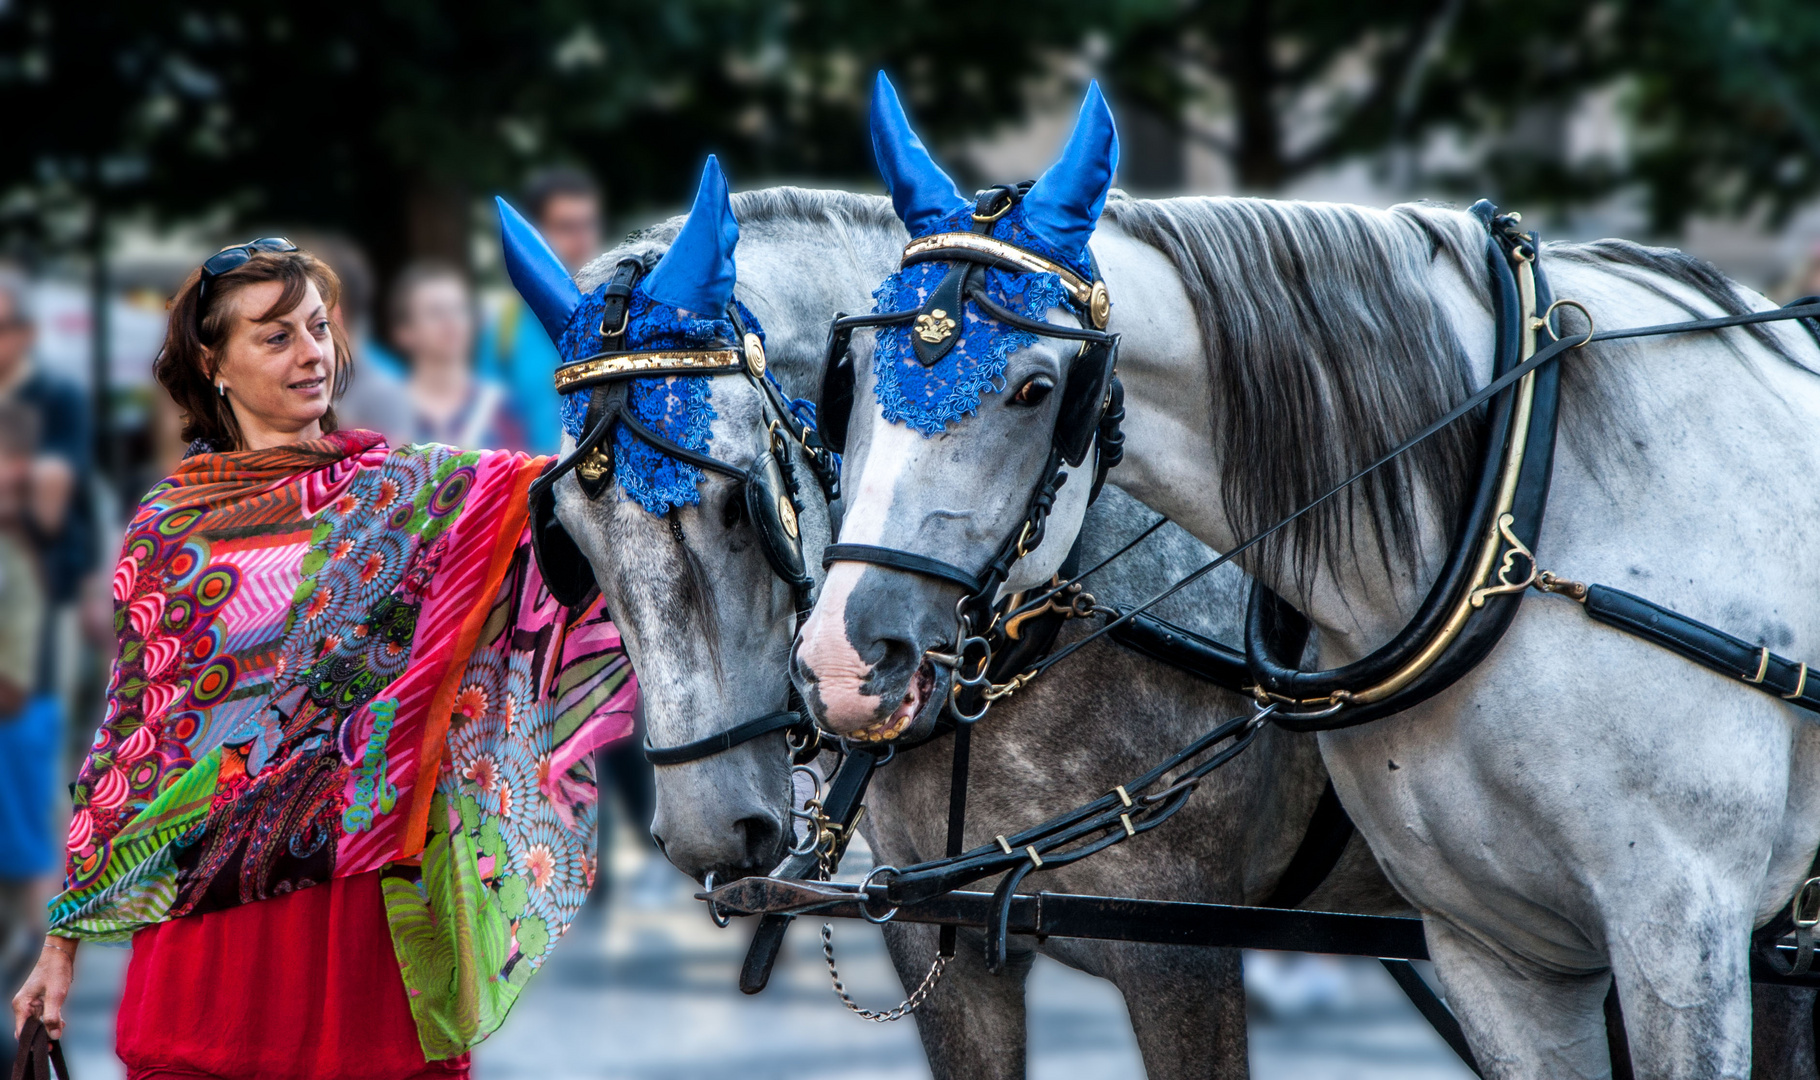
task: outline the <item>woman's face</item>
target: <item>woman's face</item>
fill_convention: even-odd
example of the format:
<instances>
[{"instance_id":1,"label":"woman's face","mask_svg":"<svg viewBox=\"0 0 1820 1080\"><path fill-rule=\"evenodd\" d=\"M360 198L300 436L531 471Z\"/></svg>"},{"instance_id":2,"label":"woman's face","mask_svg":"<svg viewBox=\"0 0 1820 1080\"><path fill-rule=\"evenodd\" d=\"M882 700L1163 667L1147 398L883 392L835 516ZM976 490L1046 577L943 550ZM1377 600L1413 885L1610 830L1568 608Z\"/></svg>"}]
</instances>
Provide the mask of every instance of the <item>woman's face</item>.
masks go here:
<instances>
[{"instance_id":1,"label":"woman's face","mask_svg":"<svg viewBox=\"0 0 1820 1080\"><path fill-rule=\"evenodd\" d=\"M250 450L319 436L321 419L330 407L335 373L335 353L328 313L315 284L310 282L296 308L260 320L283 294L282 282L262 282L245 287L232 295L233 321L222 349L216 376L232 406Z\"/></svg>"},{"instance_id":2,"label":"woman's face","mask_svg":"<svg viewBox=\"0 0 1820 1080\"><path fill-rule=\"evenodd\" d=\"M420 282L412 290L403 319L395 329L394 335L399 347L408 354L412 366L466 366L473 351L474 323L471 298L464 283L451 277L433 277Z\"/></svg>"}]
</instances>

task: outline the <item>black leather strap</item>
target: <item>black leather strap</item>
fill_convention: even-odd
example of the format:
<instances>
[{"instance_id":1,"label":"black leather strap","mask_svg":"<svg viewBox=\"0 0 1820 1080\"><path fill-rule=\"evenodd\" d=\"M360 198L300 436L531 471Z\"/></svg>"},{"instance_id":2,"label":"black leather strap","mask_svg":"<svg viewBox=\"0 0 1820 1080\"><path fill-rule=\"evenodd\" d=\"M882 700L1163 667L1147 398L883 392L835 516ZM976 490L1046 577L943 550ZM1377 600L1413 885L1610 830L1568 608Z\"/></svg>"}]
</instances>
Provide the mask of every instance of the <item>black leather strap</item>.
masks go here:
<instances>
[{"instance_id":1,"label":"black leather strap","mask_svg":"<svg viewBox=\"0 0 1820 1080\"><path fill-rule=\"evenodd\" d=\"M873 545L840 543L828 545L824 550L823 564L825 568L842 561L863 562L950 581L967 589L970 594L980 591L981 583L978 576L953 564L918 554Z\"/></svg>"},{"instance_id":2,"label":"black leather strap","mask_svg":"<svg viewBox=\"0 0 1820 1080\"><path fill-rule=\"evenodd\" d=\"M780 711L747 721L720 733L676 747L656 748L647 741L644 747L644 755L654 765L676 765L704 759L773 732L806 726L806 722L800 713L793 711Z\"/></svg>"},{"instance_id":3,"label":"black leather strap","mask_svg":"<svg viewBox=\"0 0 1820 1080\"><path fill-rule=\"evenodd\" d=\"M1248 693L1252 680L1242 652L1144 612L1115 627L1110 636L1117 643L1133 651L1235 692Z\"/></svg>"},{"instance_id":4,"label":"black leather strap","mask_svg":"<svg viewBox=\"0 0 1820 1080\"><path fill-rule=\"evenodd\" d=\"M1597 584L1590 586L1584 603L1587 614L1596 620L1649 640L1705 667L1731 677L1806 710L1820 712L1820 672L1811 672L1804 663L1790 660L1665 607L1623 591Z\"/></svg>"},{"instance_id":5,"label":"black leather strap","mask_svg":"<svg viewBox=\"0 0 1820 1080\"><path fill-rule=\"evenodd\" d=\"M1262 906L1276 908L1294 908L1301 904L1329 877L1355 832L1354 824L1342 805L1330 778L1318 801L1302 839L1276 886Z\"/></svg>"}]
</instances>

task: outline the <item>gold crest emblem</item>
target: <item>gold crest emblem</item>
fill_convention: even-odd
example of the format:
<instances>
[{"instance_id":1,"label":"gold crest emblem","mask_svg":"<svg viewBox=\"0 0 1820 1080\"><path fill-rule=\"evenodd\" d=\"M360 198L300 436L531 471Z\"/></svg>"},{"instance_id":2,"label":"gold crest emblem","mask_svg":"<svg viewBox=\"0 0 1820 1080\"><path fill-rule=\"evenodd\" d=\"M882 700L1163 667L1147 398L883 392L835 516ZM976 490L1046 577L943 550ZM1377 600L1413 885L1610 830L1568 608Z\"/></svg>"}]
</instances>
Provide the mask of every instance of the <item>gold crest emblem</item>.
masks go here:
<instances>
[{"instance_id":1,"label":"gold crest emblem","mask_svg":"<svg viewBox=\"0 0 1820 1080\"><path fill-rule=\"evenodd\" d=\"M931 344L938 344L947 339L954 331L957 324L943 309L934 309L930 312L918 315L914 322L915 333L925 342Z\"/></svg>"},{"instance_id":2,"label":"gold crest emblem","mask_svg":"<svg viewBox=\"0 0 1820 1080\"><path fill-rule=\"evenodd\" d=\"M795 509L787 497L779 494L777 501L780 520L785 531L792 540L799 539L799 525Z\"/></svg>"},{"instance_id":3,"label":"gold crest emblem","mask_svg":"<svg viewBox=\"0 0 1820 1080\"><path fill-rule=\"evenodd\" d=\"M611 471L613 467L612 458L597 445L592 447L587 455L576 467L576 472L591 483L597 482Z\"/></svg>"}]
</instances>

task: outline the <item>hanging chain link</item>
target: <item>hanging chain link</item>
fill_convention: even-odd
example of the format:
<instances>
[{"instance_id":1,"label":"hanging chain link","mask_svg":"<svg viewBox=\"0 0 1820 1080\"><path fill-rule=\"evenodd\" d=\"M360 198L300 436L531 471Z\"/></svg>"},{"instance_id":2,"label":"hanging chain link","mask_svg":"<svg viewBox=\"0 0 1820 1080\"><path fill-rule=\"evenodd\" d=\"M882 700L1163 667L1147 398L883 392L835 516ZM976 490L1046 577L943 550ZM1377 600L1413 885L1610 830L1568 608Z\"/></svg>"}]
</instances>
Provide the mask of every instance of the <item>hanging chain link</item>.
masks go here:
<instances>
[{"instance_id":1,"label":"hanging chain link","mask_svg":"<svg viewBox=\"0 0 1820 1080\"><path fill-rule=\"evenodd\" d=\"M923 1004L942 976L948 958L937 955L918 987L903 1001L893 1008L881 1011L863 1008L849 996L839 975L834 955L831 924L824 923L822 929L822 947L834 991L847 1009L862 1019L876 1023L884 1023L896 1021L912 1014Z\"/></svg>"}]
</instances>

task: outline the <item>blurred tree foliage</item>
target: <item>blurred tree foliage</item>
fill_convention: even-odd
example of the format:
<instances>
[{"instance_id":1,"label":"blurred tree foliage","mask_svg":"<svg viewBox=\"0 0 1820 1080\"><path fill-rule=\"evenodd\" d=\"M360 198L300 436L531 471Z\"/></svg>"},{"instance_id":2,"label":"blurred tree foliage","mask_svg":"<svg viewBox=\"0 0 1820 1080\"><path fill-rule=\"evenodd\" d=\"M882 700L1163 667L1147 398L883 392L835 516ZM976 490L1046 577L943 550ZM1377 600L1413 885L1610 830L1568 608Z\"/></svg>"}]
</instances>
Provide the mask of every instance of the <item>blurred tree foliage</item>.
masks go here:
<instances>
[{"instance_id":1,"label":"blurred tree foliage","mask_svg":"<svg viewBox=\"0 0 1820 1080\"><path fill-rule=\"evenodd\" d=\"M860 179L872 175L864 118L873 70L887 67L936 139L981 130L1023 112L1018 88L1105 21L1086 0L1052 2L1041 20L987 21L978 6L942 0L865 4L812 0L781 4L757 0L519 0L515 3L453 4L429 0L168 0L164 2L13 0L0 6L0 98L8 118L7 152L0 155L0 191L61 191L178 218L228 206L237 218L334 226L362 239L386 273L409 254L460 255L473 193L514 190L533 165L567 158L590 166L620 205L679 202L691 188L705 151L720 151L735 179L790 176Z\"/></svg>"},{"instance_id":2,"label":"blurred tree foliage","mask_svg":"<svg viewBox=\"0 0 1820 1080\"><path fill-rule=\"evenodd\" d=\"M1568 205L1628 190L1639 193L1655 229L1672 232L1692 214L1765 212L1775 221L1820 190L1820 3L1806 0L1199 0L1130 20L1104 65L1119 100L1140 105L1223 155L1242 189L1262 191L1349 159L1371 157L1401 173L1399 187L1444 187L1514 202ZM1591 97L1602 98L1625 135L1617 147L1575 146L1574 115ZM1443 144L1439 154L1410 152L1425 142Z\"/></svg>"},{"instance_id":3,"label":"blurred tree foliage","mask_svg":"<svg viewBox=\"0 0 1820 1080\"><path fill-rule=\"evenodd\" d=\"M1061 0L1009 10L943 0L519 0L515 3L455 4L426 0L0 0L0 97L8 122L0 185L21 224L40 220L47 197L184 219L227 208L236 220L300 222L346 230L370 247L383 274L412 253L460 254L473 194L513 190L535 164L568 159L593 168L622 207L679 201L706 150L721 152L736 182L790 176L872 183L864 117L872 70L889 69L934 143L952 141L1022 116L1033 88L1089 66L1105 73L1116 107L1140 109L1224 154L1243 188L1266 191L1307 173L1361 156L1413 169L1418 156L1397 151L1443 135L1455 149L1429 178L1508 199L1572 201L1637 187L1664 228L1697 211L1786 210L1820 185L1820 129L1807 103L1820 99L1820 5L1808 0ZM1573 154L1566 119L1589 93L1607 93L1635 126L1623 153Z\"/></svg>"}]
</instances>

